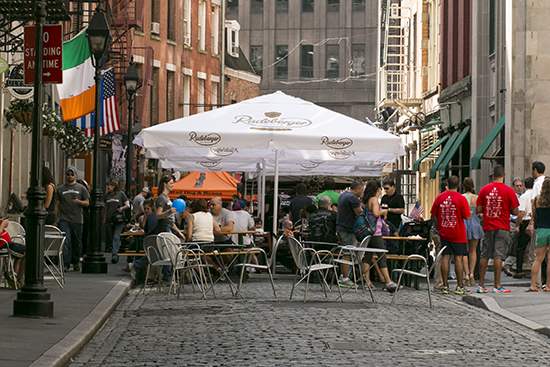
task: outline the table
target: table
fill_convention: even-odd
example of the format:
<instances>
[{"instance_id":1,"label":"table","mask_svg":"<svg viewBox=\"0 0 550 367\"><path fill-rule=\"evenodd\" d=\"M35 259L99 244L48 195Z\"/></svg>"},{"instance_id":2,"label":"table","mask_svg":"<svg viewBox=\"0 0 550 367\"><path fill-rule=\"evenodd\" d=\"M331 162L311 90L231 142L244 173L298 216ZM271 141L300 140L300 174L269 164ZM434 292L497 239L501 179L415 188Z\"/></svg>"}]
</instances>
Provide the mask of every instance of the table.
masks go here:
<instances>
[{"instance_id":1,"label":"table","mask_svg":"<svg viewBox=\"0 0 550 367\"><path fill-rule=\"evenodd\" d=\"M421 242L428 241L428 239L416 236L412 237L390 236L384 236L383 239L386 240L400 241L400 254L387 256L388 262L388 271L393 275L393 268L394 262L405 261L409 255L406 255L406 243L410 241L411 242ZM412 270L417 271L417 267L418 263L417 261L410 262ZM405 285L410 286L411 284L411 278L405 274ZM415 289L419 289L419 279L415 277L414 280L414 285ZM426 257L425 254L419 254L421 255Z\"/></svg>"},{"instance_id":2,"label":"table","mask_svg":"<svg viewBox=\"0 0 550 367\"><path fill-rule=\"evenodd\" d=\"M406 243L409 242L423 242L428 241L428 239L420 237L411 237L391 236L383 236L382 238L383 240L394 241L399 241L400 245L400 251L402 255L405 255L406 249Z\"/></svg>"}]
</instances>

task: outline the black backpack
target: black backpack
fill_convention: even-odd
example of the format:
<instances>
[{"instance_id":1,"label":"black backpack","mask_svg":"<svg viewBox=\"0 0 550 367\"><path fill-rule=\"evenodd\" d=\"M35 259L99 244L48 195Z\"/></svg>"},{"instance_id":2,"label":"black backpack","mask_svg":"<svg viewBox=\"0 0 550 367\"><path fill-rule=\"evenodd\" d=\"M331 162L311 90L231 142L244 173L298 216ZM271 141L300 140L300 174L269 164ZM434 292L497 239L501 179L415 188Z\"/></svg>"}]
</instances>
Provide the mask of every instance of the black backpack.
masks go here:
<instances>
[{"instance_id":1,"label":"black backpack","mask_svg":"<svg viewBox=\"0 0 550 367\"><path fill-rule=\"evenodd\" d=\"M336 219L334 213L320 212L316 212L311 215L308 220L308 240L313 241L322 242L337 243L336 230Z\"/></svg>"}]
</instances>

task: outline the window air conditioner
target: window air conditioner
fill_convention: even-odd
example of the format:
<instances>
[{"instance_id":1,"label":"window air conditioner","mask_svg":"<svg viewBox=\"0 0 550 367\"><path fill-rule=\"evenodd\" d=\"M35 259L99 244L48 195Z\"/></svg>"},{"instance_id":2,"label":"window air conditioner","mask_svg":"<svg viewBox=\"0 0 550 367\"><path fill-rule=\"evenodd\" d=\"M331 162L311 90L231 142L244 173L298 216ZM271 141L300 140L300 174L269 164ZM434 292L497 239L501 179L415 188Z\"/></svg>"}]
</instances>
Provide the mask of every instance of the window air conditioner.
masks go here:
<instances>
[{"instance_id":1,"label":"window air conditioner","mask_svg":"<svg viewBox=\"0 0 550 367\"><path fill-rule=\"evenodd\" d=\"M155 35L160 35L160 23L156 22L152 22L151 25L151 33Z\"/></svg>"}]
</instances>

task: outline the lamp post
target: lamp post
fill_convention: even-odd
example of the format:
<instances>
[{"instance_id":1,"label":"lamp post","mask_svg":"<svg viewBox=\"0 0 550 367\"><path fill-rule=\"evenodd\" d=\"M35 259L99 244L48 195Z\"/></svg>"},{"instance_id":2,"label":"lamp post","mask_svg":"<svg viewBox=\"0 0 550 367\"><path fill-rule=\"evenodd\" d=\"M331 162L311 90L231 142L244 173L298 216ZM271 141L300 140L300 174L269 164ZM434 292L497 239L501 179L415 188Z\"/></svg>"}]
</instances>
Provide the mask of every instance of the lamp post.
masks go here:
<instances>
[{"instance_id":1,"label":"lamp post","mask_svg":"<svg viewBox=\"0 0 550 367\"><path fill-rule=\"evenodd\" d=\"M140 86L140 82L137 67L133 62L130 62L125 76L124 77L124 81L127 94L128 110L127 144L126 153L126 193L130 199L131 197L131 192L132 162L133 154L132 131L134 121L133 112L134 111L135 95Z\"/></svg>"},{"instance_id":2,"label":"lamp post","mask_svg":"<svg viewBox=\"0 0 550 367\"><path fill-rule=\"evenodd\" d=\"M105 15L100 8L97 8L88 26L87 33L90 50L92 54L92 63L95 69L95 105L93 159L93 187L91 195L90 226L90 233L88 249L83 261L82 270L83 273L107 273L107 265L104 255L100 250L102 235L104 203L103 200L103 191L100 185L100 158L99 154L100 124L99 114L101 103L100 96L101 78L102 80L101 69L108 58L108 51L111 40L110 29Z\"/></svg>"},{"instance_id":3,"label":"lamp post","mask_svg":"<svg viewBox=\"0 0 550 367\"><path fill-rule=\"evenodd\" d=\"M53 303L43 281L43 253L45 232L44 227L45 219L47 214L44 205L46 194L41 184L42 168L42 129L43 125L42 118L43 91L42 74L43 44L42 39L46 13L46 1L36 1L34 10L36 23L35 36L36 60L34 74L34 88L32 120L31 176L30 186L27 193L29 203L26 213L27 228L26 235L26 258L25 283L23 287L18 293L13 305L13 316L28 317L53 317Z\"/></svg>"}]
</instances>

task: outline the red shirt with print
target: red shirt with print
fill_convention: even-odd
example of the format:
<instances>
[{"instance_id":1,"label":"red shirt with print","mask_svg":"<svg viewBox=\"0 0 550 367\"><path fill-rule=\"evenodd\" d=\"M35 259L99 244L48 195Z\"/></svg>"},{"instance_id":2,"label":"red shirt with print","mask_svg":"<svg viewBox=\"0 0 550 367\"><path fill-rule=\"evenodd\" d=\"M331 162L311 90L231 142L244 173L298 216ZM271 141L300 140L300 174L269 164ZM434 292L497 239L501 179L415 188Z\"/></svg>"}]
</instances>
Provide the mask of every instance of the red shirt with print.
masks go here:
<instances>
[{"instance_id":1,"label":"red shirt with print","mask_svg":"<svg viewBox=\"0 0 550 367\"><path fill-rule=\"evenodd\" d=\"M483 208L483 230L488 231L501 230L510 231L510 215L512 210L519 207L519 202L516 194L513 189L503 183L497 182L493 182L483 187L479 193L477 201L477 206Z\"/></svg>"},{"instance_id":2,"label":"red shirt with print","mask_svg":"<svg viewBox=\"0 0 550 367\"><path fill-rule=\"evenodd\" d=\"M8 232L6 231L4 231L0 233L0 238L4 240L5 241L0 241L0 248L6 247L5 246L7 241L8 245L11 241L11 238Z\"/></svg>"},{"instance_id":3,"label":"red shirt with print","mask_svg":"<svg viewBox=\"0 0 550 367\"><path fill-rule=\"evenodd\" d=\"M464 219L470 218L470 209L467 201L464 196L455 191L449 191L449 190L440 194L435 200L431 209L431 216L437 220L437 229L442 240L454 243L463 244L467 243L466 229Z\"/></svg>"}]
</instances>

